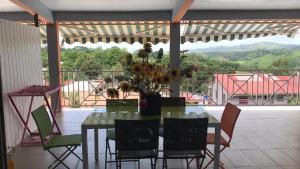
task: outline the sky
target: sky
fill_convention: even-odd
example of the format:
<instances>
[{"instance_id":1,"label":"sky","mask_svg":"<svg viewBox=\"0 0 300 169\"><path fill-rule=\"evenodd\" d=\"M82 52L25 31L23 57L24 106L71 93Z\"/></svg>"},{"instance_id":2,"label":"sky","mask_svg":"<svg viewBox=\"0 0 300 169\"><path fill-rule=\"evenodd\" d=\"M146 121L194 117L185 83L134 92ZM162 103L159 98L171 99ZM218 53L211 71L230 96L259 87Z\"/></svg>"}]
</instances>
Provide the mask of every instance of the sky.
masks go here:
<instances>
[{"instance_id":1,"label":"sky","mask_svg":"<svg viewBox=\"0 0 300 169\"><path fill-rule=\"evenodd\" d=\"M222 46L233 46L251 44L261 42L270 42L284 44L296 44L300 45L300 34L298 34L293 38L288 38L288 37L284 35L272 36L268 37L252 38L240 40L237 39L232 41L225 40L217 42L211 41L206 43L202 42L198 42L194 43L187 42L183 44L181 44L181 50L206 49L204 48L206 48ZM76 42L71 45L70 45L66 43L64 44L64 48L72 48L76 46L82 46L92 48L96 48L100 47L104 49L110 48L114 46L116 46L120 48L126 48L129 52L133 52L137 50L142 48L142 44L136 42L133 44L129 44L125 42L123 42L118 44L114 42L108 43L104 43L102 42L95 44L89 42L85 44L81 44L81 43ZM158 51L161 47L165 51L169 51L169 43L164 44L162 43L158 43L157 45L153 45L153 51Z\"/></svg>"}]
</instances>

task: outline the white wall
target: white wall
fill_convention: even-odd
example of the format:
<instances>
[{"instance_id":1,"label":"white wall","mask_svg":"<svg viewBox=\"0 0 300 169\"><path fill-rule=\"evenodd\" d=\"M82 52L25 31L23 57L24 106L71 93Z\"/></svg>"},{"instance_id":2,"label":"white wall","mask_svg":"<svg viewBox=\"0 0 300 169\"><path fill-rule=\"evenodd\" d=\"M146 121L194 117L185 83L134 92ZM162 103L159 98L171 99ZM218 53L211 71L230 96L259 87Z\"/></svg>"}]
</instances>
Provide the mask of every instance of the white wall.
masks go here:
<instances>
[{"instance_id":1,"label":"white wall","mask_svg":"<svg viewBox=\"0 0 300 169\"><path fill-rule=\"evenodd\" d=\"M8 21L4 20L0 20L0 53L2 85L3 89L4 109L6 133L7 145L13 146L19 143L20 141L23 127L17 115L7 97L7 93L18 90L31 85L36 84L42 84L42 69L40 53L40 36L39 29L34 27ZM24 117L27 113L29 104L29 97L25 98L19 98L15 99L17 105ZM43 102L41 97L34 101L33 109L42 104ZM30 123L30 128L36 128L31 118Z\"/></svg>"}]
</instances>

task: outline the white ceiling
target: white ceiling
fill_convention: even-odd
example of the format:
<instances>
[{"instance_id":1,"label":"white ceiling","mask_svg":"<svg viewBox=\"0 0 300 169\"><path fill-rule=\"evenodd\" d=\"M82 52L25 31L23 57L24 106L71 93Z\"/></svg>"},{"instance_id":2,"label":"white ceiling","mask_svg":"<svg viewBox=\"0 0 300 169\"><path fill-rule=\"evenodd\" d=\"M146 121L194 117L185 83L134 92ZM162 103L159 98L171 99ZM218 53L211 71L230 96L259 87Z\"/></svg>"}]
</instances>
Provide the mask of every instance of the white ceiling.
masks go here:
<instances>
[{"instance_id":1,"label":"white ceiling","mask_svg":"<svg viewBox=\"0 0 300 169\"><path fill-rule=\"evenodd\" d=\"M136 11L157 10L172 10L177 0L40 0L48 7L53 10L64 11Z\"/></svg>"},{"instance_id":2,"label":"white ceiling","mask_svg":"<svg viewBox=\"0 0 300 169\"><path fill-rule=\"evenodd\" d=\"M39 0L51 9L57 11L136 11L159 10L170 10L174 8L175 4L178 0ZM189 9L194 10L198 9L203 10L222 9L226 10L230 9L234 10L235 9L300 9L300 0L194 0L194 2ZM0 0L0 12L17 11L23 11L17 6L8 0Z\"/></svg>"},{"instance_id":3,"label":"white ceiling","mask_svg":"<svg viewBox=\"0 0 300 169\"><path fill-rule=\"evenodd\" d=\"M300 9L300 0L194 0L193 4L191 5L190 9L194 10L199 9L213 10L214 9L225 9L223 10L233 9L237 10L242 9L293 9Z\"/></svg>"},{"instance_id":4,"label":"white ceiling","mask_svg":"<svg viewBox=\"0 0 300 169\"><path fill-rule=\"evenodd\" d=\"M23 10L16 5L8 0L0 0L0 12L4 12L17 11L21 11Z\"/></svg>"}]
</instances>

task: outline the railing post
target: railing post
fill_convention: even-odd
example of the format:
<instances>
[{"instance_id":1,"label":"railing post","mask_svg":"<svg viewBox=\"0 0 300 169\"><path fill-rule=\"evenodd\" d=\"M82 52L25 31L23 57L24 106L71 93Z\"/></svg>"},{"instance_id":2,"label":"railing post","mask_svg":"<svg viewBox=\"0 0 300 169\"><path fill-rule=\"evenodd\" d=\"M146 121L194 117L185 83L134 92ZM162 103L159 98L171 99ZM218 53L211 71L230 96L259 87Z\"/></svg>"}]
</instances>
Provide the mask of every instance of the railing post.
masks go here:
<instances>
[{"instance_id":1,"label":"railing post","mask_svg":"<svg viewBox=\"0 0 300 169\"><path fill-rule=\"evenodd\" d=\"M170 23L170 68L174 68L175 67L180 68L180 23ZM170 96L173 97L179 97L180 93L180 80L177 80L170 85L170 87L173 92L170 93Z\"/></svg>"},{"instance_id":2,"label":"railing post","mask_svg":"<svg viewBox=\"0 0 300 169\"><path fill-rule=\"evenodd\" d=\"M55 24L47 24L46 26L47 30L47 34L48 54L49 73L49 77L50 85L60 86L61 82L60 75L60 51L59 32L59 26L58 22L53 23ZM51 97L51 106L52 108L55 107L56 100L54 99L59 99L57 103L57 112L60 112L61 110L61 91L60 89L59 95L55 94L52 94Z\"/></svg>"}]
</instances>

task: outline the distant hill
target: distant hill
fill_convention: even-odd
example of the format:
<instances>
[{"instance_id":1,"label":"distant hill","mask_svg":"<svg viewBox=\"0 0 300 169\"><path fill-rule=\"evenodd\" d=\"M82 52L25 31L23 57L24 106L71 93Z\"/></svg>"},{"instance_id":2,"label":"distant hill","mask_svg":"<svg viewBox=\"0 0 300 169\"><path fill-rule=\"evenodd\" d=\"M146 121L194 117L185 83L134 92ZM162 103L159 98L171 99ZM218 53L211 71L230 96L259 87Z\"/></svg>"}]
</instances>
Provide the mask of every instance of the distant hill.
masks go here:
<instances>
[{"instance_id":1,"label":"distant hill","mask_svg":"<svg viewBox=\"0 0 300 169\"><path fill-rule=\"evenodd\" d=\"M266 50L286 49L300 49L300 45L293 45L283 44L268 42L260 42L256 43L247 45L243 44L245 45L229 46L231 47L226 46L214 47L203 49L197 49L191 50L188 52L193 53L205 53L224 52L235 52L250 51L259 49Z\"/></svg>"},{"instance_id":2,"label":"distant hill","mask_svg":"<svg viewBox=\"0 0 300 169\"><path fill-rule=\"evenodd\" d=\"M261 69L265 69L272 68L272 62L282 58L288 60L290 68L300 68L300 45L291 45L275 43L265 42L256 43L247 45L241 45L229 47L223 46L219 47L215 47L204 49L197 49L188 52L191 53L196 54L206 58L213 59L221 61L225 61L233 63L238 63L240 66L240 68L254 69L258 68Z\"/></svg>"}]
</instances>

